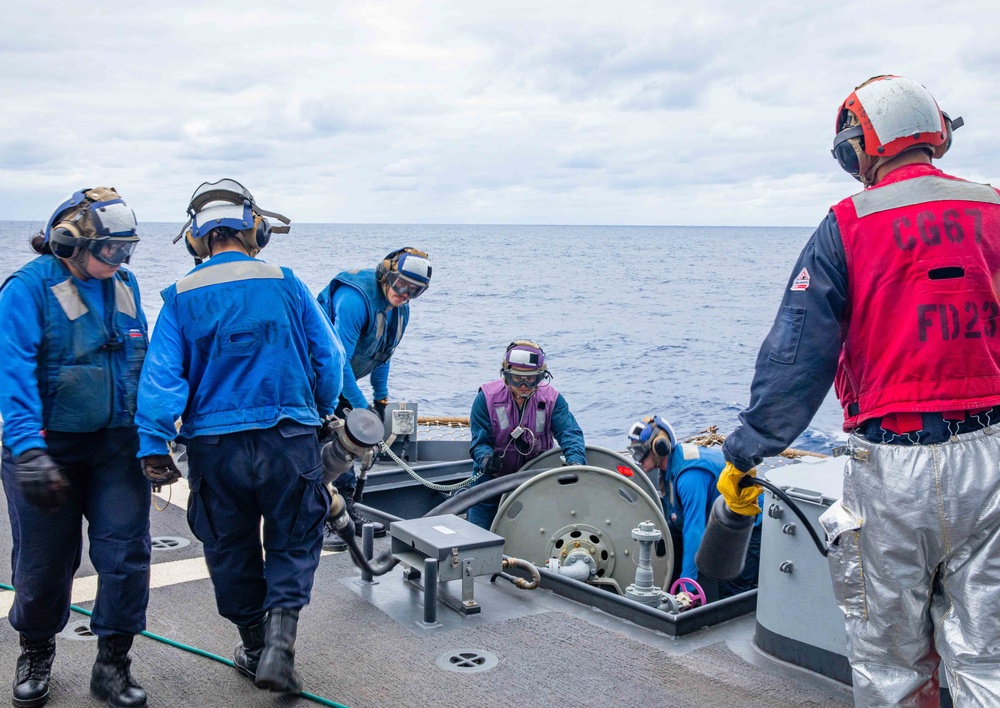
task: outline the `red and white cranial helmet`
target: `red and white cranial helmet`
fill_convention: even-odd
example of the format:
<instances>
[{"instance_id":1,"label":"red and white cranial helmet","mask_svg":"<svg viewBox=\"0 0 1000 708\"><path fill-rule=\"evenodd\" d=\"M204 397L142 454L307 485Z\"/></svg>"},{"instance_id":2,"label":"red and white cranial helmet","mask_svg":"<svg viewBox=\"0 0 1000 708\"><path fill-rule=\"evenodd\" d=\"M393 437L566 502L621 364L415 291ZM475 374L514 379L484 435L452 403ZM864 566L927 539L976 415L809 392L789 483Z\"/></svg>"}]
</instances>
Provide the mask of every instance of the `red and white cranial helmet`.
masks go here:
<instances>
[{"instance_id":1,"label":"red and white cranial helmet","mask_svg":"<svg viewBox=\"0 0 1000 708\"><path fill-rule=\"evenodd\" d=\"M855 89L838 108L836 130L832 153L844 170L857 177L861 171L861 154L876 158L891 158L909 149L920 146L926 146L935 160L942 157L950 146L952 130L962 126L962 118L951 119L941 111L931 93L917 82L904 77L886 75L872 78Z\"/></svg>"}]
</instances>

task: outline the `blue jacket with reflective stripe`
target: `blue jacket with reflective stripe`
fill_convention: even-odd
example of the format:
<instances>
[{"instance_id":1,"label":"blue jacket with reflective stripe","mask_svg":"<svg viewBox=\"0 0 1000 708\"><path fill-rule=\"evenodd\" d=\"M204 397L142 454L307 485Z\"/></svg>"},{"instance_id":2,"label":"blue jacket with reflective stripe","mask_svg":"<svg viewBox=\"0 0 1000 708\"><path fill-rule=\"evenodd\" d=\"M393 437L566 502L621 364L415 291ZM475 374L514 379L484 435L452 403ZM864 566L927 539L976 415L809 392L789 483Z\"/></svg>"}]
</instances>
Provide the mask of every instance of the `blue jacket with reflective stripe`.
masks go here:
<instances>
[{"instance_id":1,"label":"blue jacket with reflective stripe","mask_svg":"<svg viewBox=\"0 0 1000 708\"><path fill-rule=\"evenodd\" d=\"M147 326L135 277L125 268L99 284L104 303L89 303L66 266L52 255L41 255L14 273L0 289L0 320L9 326L0 343L0 412L5 420L4 441L14 455L45 445L41 430L86 433L104 428L133 426L139 377L147 347Z\"/></svg>"},{"instance_id":2,"label":"blue jacket with reflective stripe","mask_svg":"<svg viewBox=\"0 0 1000 708\"><path fill-rule=\"evenodd\" d=\"M393 309L377 280L375 269L340 272L318 296L318 302L333 324L335 330L344 347L348 362L344 374L344 395L354 408L367 407L367 402L355 382L370 374L375 400L388 396L387 384L390 358L403 337L409 318L409 302Z\"/></svg>"},{"instance_id":3,"label":"blue jacket with reflective stripe","mask_svg":"<svg viewBox=\"0 0 1000 708\"><path fill-rule=\"evenodd\" d=\"M180 435L184 438L274 427L283 418L314 426L320 425L320 417L332 413L340 395L344 357L343 349L308 289L289 269L272 266L241 253L223 251L162 292L164 304L155 327L139 391L140 456L165 453L167 442L175 437L174 422L179 416L184 420Z\"/></svg>"},{"instance_id":4,"label":"blue jacket with reflective stripe","mask_svg":"<svg viewBox=\"0 0 1000 708\"><path fill-rule=\"evenodd\" d=\"M683 541L683 555L681 576L697 580L698 572L694 559L707 525L708 514L714 501L719 495L715 485L726 462L721 450L701 447L693 444L679 444L670 455L667 470L661 472L662 487L667 490L666 511L674 526L682 531Z\"/></svg>"}]
</instances>

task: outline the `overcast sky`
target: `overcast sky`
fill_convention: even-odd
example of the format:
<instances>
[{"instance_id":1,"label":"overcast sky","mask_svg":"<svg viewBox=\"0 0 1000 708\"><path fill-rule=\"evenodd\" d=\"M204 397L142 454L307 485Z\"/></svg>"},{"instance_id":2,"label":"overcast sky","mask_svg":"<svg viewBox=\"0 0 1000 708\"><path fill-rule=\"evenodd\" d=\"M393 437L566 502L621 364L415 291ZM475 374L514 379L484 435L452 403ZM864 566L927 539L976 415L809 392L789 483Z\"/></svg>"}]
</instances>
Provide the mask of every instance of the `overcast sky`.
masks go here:
<instances>
[{"instance_id":1,"label":"overcast sky","mask_svg":"<svg viewBox=\"0 0 1000 708\"><path fill-rule=\"evenodd\" d=\"M940 166L965 178L998 182L1000 95L1000 7L984 2L842 2L818 8L809 2L566 2L561 0L429 2L270 2L255 8L255 2L42 2L7 2L0 23L0 220L45 220L64 195L83 186L115 185L143 221L182 221L190 193L200 182L229 176L244 182L263 206L304 222L769 225L816 225L831 203L859 188L840 170L829 154L836 108L856 84L873 75L896 72L926 85L944 110L967 120Z\"/></svg>"}]
</instances>

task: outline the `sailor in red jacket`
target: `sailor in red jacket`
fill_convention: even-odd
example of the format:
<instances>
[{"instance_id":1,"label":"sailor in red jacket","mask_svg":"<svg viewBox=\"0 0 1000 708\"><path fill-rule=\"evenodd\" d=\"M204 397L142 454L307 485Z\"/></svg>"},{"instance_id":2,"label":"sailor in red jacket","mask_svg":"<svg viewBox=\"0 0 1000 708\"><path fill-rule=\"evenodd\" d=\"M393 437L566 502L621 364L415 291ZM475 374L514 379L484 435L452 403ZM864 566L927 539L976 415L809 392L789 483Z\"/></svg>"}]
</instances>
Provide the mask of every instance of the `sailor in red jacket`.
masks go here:
<instances>
[{"instance_id":1,"label":"sailor in red jacket","mask_svg":"<svg viewBox=\"0 0 1000 708\"><path fill-rule=\"evenodd\" d=\"M1000 299L1000 194L993 188L946 175L930 163L944 155L961 120L950 121L923 86L907 78L879 75L856 89L839 107L833 153L841 166L865 185L866 190L836 204L800 254L772 329L759 352L749 405L723 449L728 463L720 476L719 489L734 512L759 514L757 485L741 490L737 484L762 458L782 451L805 429L832 384L844 409L844 430L850 432L843 498L821 518L833 545L829 556L836 597L845 614L856 705L938 705L940 656L955 705L1000 705L1000 448Z\"/></svg>"}]
</instances>

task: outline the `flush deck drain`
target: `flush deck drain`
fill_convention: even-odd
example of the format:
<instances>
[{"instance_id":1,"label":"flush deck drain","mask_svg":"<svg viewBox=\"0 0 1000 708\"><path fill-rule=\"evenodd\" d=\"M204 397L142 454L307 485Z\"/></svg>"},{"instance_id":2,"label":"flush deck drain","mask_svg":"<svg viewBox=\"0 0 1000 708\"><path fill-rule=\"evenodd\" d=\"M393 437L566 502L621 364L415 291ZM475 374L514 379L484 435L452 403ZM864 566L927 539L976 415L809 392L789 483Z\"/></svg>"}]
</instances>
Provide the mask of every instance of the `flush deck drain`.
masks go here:
<instances>
[{"instance_id":1,"label":"flush deck drain","mask_svg":"<svg viewBox=\"0 0 1000 708\"><path fill-rule=\"evenodd\" d=\"M499 659L491 652L475 649L446 652L435 661L439 667L449 671L460 673L473 673L485 671L497 665Z\"/></svg>"},{"instance_id":2,"label":"flush deck drain","mask_svg":"<svg viewBox=\"0 0 1000 708\"><path fill-rule=\"evenodd\" d=\"M163 551L174 550L188 546L190 543L189 539L183 537L163 536L151 537L151 546L153 551Z\"/></svg>"},{"instance_id":3,"label":"flush deck drain","mask_svg":"<svg viewBox=\"0 0 1000 708\"><path fill-rule=\"evenodd\" d=\"M67 639L78 641L96 641L97 637L92 631L89 624L89 620L85 619L71 622L60 632L60 636Z\"/></svg>"}]
</instances>

